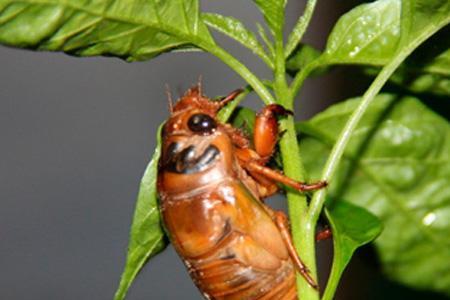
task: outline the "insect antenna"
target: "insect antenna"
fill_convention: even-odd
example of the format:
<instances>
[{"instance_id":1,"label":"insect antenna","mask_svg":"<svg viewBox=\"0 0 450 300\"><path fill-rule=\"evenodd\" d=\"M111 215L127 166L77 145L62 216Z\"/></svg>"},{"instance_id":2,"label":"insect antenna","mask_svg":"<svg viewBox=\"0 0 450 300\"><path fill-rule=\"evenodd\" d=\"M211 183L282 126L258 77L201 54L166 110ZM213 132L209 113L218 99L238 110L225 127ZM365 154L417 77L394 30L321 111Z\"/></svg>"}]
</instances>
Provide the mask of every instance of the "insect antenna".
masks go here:
<instances>
[{"instance_id":1,"label":"insect antenna","mask_svg":"<svg viewBox=\"0 0 450 300\"><path fill-rule=\"evenodd\" d=\"M171 113L173 113L173 102L172 95L169 84L167 83L166 82L165 87L168 103L169 111Z\"/></svg>"},{"instance_id":2,"label":"insect antenna","mask_svg":"<svg viewBox=\"0 0 450 300\"><path fill-rule=\"evenodd\" d=\"M202 83L203 77L202 79L202 75L199 75L198 79L197 84L198 93L200 97L203 95Z\"/></svg>"}]
</instances>

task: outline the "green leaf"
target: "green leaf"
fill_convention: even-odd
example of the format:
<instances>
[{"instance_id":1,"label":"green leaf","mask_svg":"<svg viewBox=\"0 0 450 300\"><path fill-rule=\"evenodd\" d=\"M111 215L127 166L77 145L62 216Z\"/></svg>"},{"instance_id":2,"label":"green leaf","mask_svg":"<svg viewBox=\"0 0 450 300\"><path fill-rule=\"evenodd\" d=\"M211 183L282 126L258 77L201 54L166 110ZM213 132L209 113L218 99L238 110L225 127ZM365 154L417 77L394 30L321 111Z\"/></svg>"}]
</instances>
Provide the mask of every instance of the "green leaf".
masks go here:
<instances>
[{"instance_id":1,"label":"green leaf","mask_svg":"<svg viewBox=\"0 0 450 300\"><path fill-rule=\"evenodd\" d=\"M321 63L326 65L333 64L361 64L382 67L394 58L398 51L409 46L410 42L430 27L437 26L442 20L450 18L450 5L448 0L403 0L380 0L358 6L340 18L329 37L324 55L321 59ZM450 95L450 55L448 31L431 40L417 50L401 67L391 80L395 84L400 85L411 91L419 93L427 92L440 95Z\"/></svg>"},{"instance_id":2,"label":"green leaf","mask_svg":"<svg viewBox=\"0 0 450 300\"><path fill-rule=\"evenodd\" d=\"M385 230L375 242L384 270L392 279L417 288L439 291L450 295L450 197L450 126L448 122L422 104L419 99L411 97L397 98L392 95L381 95L371 104L352 135L337 173L330 185L330 196L334 199L344 199L368 209L383 221ZM308 136L301 139L301 147L305 164L312 177L319 177L326 158L338 135L354 110L359 104L359 99L344 102L333 106L298 127Z\"/></svg>"},{"instance_id":3,"label":"green leaf","mask_svg":"<svg viewBox=\"0 0 450 300\"><path fill-rule=\"evenodd\" d=\"M425 72L412 72L407 68L402 67L390 78L390 82L395 85L400 86L411 92L416 93L427 93L436 95L441 96L450 96L450 76L442 76L438 74L429 73Z\"/></svg>"},{"instance_id":4,"label":"green leaf","mask_svg":"<svg viewBox=\"0 0 450 300\"><path fill-rule=\"evenodd\" d=\"M380 0L360 5L342 16L335 25L328 39L326 47L322 56L305 67L303 72L298 73L292 84L292 91L297 91L309 73L316 68L334 64L359 64L382 67L389 67L384 71L383 78L379 79L377 89L382 87L399 65L419 46L431 36L450 23L450 1L446 0ZM446 80L438 85L447 85ZM443 40L448 44L448 37Z\"/></svg>"},{"instance_id":5,"label":"green leaf","mask_svg":"<svg viewBox=\"0 0 450 300\"><path fill-rule=\"evenodd\" d=\"M328 39L322 62L329 64L361 64L381 66L386 65L403 47L407 47L415 39L430 27L443 27L443 24L447 23L450 16L450 2L446 0L380 0L360 5L342 16L335 25Z\"/></svg>"},{"instance_id":6,"label":"green leaf","mask_svg":"<svg viewBox=\"0 0 450 300\"><path fill-rule=\"evenodd\" d=\"M325 292L321 300L332 300L336 289L343 272L347 265L350 261L356 249L374 240L382 232L382 224L378 218L363 208L359 207L347 202L338 200L325 210L328 220L332 228L334 254L332 267Z\"/></svg>"},{"instance_id":7,"label":"green leaf","mask_svg":"<svg viewBox=\"0 0 450 300\"><path fill-rule=\"evenodd\" d=\"M231 116L230 121L233 127L242 129L244 133L251 137L252 134L254 129L254 125L256 117L256 113L252 110L248 108L244 107L238 107Z\"/></svg>"},{"instance_id":8,"label":"green leaf","mask_svg":"<svg viewBox=\"0 0 450 300\"><path fill-rule=\"evenodd\" d=\"M9 0L0 0L0 43L12 46L19 47L53 51L62 51L72 54L82 56L108 55L121 57L130 61L145 60L167 51L194 47L201 48L214 46L214 42L200 16L197 0L188 0L160 1L154 0L115 0L111 1L61 0L25 0L21 1Z\"/></svg>"},{"instance_id":9,"label":"green leaf","mask_svg":"<svg viewBox=\"0 0 450 300\"><path fill-rule=\"evenodd\" d=\"M381 66L386 64L390 60L397 50L399 44L401 29L400 31L402 2L401 0L380 0L369 3L360 5L343 15L337 22L329 36L324 54L323 59L327 64L344 64L353 63L375 65Z\"/></svg>"},{"instance_id":10,"label":"green leaf","mask_svg":"<svg viewBox=\"0 0 450 300\"><path fill-rule=\"evenodd\" d=\"M273 61L267 55L263 47L258 40L254 34L254 33L247 29L243 23L236 19L232 17L228 17L217 14L211 13L204 13L202 16L205 23L209 26L234 39L240 43L245 47L251 50L262 59L267 65L273 69Z\"/></svg>"},{"instance_id":11,"label":"green leaf","mask_svg":"<svg viewBox=\"0 0 450 300\"><path fill-rule=\"evenodd\" d=\"M167 243L164 232L162 227L157 197L156 183L157 177L157 167L160 154L161 143L160 138L161 126L159 127L157 141L157 145L151 161L146 169L141 182L137 201L130 234L130 238L126 263L118 289L115 295L115 300L123 300L129 288L138 273L149 259L159 253L166 247Z\"/></svg>"},{"instance_id":12,"label":"green leaf","mask_svg":"<svg viewBox=\"0 0 450 300\"><path fill-rule=\"evenodd\" d=\"M284 12L287 0L253 0L258 7L261 11L271 31L274 36L278 37L282 34L284 22L284 18L285 14Z\"/></svg>"}]
</instances>

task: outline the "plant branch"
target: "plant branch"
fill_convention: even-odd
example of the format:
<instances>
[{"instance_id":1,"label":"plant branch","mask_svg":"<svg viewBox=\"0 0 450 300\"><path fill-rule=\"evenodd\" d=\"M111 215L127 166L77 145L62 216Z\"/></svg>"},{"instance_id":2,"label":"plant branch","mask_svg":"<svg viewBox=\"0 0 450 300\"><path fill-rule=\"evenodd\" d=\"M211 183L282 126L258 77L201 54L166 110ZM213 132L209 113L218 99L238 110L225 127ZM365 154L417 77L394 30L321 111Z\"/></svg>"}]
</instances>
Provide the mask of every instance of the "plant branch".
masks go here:
<instances>
[{"instance_id":1,"label":"plant branch","mask_svg":"<svg viewBox=\"0 0 450 300\"><path fill-rule=\"evenodd\" d=\"M308 26L313 15L317 0L308 0L304 13L298 20L294 28L289 36L287 45L286 46L284 56L286 58L290 56L302 39L305 32Z\"/></svg>"}]
</instances>

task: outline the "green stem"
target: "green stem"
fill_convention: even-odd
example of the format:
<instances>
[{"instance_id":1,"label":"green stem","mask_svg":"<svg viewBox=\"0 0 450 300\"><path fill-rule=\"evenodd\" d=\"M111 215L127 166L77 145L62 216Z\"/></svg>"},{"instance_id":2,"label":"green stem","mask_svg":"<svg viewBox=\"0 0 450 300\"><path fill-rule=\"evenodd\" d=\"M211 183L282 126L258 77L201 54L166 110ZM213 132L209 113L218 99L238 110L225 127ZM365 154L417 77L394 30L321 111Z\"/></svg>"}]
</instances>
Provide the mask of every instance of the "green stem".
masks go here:
<instances>
[{"instance_id":1,"label":"green stem","mask_svg":"<svg viewBox=\"0 0 450 300\"><path fill-rule=\"evenodd\" d=\"M304 13L298 20L293 30L289 36L288 42L285 49L285 58L289 57L295 49L300 41L301 41L313 15L317 0L308 0Z\"/></svg>"},{"instance_id":2,"label":"green stem","mask_svg":"<svg viewBox=\"0 0 450 300\"><path fill-rule=\"evenodd\" d=\"M243 78L254 90L261 98L264 103L267 104L276 103L272 95L266 87L249 69L233 56L223 49L216 45L211 46L208 44L203 45L198 45L206 51L214 55L220 59L226 64Z\"/></svg>"},{"instance_id":3,"label":"green stem","mask_svg":"<svg viewBox=\"0 0 450 300\"><path fill-rule=\"evenodd\" d=\"M315 253L315 246L314 231L309 230L310 225L306 221L307 208L308 209L306 196L288 188L287 196L292 235L297 250L302 260L310 270L312 277L317 280L317 275ZM305 172L300 155L299 147L293 118L289 117L281 122L282 129L284 133L280 141L280 149L284 168L284 172L287 176L300 181L304 181L305 177ZM310 300L318 300L319 296L318 292L309 286L309 285L301 276L297 276L297 289L299 299ZM291 105L285 108L292 109Z\"/></svg>"},{"instance_id":4,"label":"green stem","mask_svg":"<svg viewBox=\"0 0 450 300\"><path fill-rule=\"evenodd\" d=\"M291 230L295 247L304 262L310 270L311 276L317 280L316 272L315 251L315 244L314 237L306 235L311 231L305 229L309 226L303 222L306 216L308 209L306 196L295 191L287 189L287 196L289 212L289 216L291 221ZM288 176L297 180L303 181L305 177L305 172L301 158L299 148L295 127L294 119L290 116L282 121L280 124L284 133L280 141L280 148L283 164L284 173ZM284 49L283 44L283 36L275 36L275 68L274 89L279 103L288 109L293 110L293 102L294 98L291 93L287 84L286 77ZM308 300L318 300L319 296L318 292L309 286L302 276L297 273L297 294L299 299Z\"/></svg>"},{"instance_id":5,"label":"green stem","mask_svg":"<svg viewBox=\"0 0 450 300\"><path fill-rule=\"evenodd\" d=\"M320 57L313 61L308 64L297 73L292 82L290 88L290 92L293 98L295 95L297 95L305 80L315 68L319 67L322 63L322 61Z\"/></svg>"}]
</instances>

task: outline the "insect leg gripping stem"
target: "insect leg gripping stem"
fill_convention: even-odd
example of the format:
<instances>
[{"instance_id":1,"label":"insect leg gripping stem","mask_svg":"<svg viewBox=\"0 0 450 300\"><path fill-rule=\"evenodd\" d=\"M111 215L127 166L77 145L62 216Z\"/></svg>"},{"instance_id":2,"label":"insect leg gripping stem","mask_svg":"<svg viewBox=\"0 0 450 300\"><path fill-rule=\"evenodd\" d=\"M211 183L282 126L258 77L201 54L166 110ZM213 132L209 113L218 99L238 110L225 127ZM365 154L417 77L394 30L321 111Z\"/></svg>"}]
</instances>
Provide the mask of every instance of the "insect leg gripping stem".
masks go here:
<instances>
[{"instance_id":1,"label":"insect leg gripping stem","mask_svg":"<svg viewBox=\"0 0 450 300\"><path fill-rule=\"evenodd\" d=\"M294 263L294 265L299 273L303 276L310 286L318 290L318 286L314 279L310 276L310 272L306 266L302 261L296 251L290 234L288 221L286 216L282 211L277 211L274 216L275 222L281 233L284 241L287 247L290 256Z\"/></svg>"}]
</instances>

